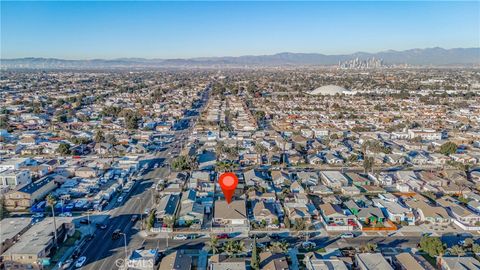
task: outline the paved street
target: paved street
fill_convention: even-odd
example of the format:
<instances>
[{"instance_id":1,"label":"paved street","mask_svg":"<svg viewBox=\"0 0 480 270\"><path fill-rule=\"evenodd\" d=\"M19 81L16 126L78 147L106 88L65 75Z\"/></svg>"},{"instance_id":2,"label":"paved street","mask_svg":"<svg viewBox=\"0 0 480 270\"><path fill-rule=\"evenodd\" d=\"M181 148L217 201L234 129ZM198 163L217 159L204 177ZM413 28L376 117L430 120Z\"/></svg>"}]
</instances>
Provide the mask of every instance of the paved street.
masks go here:
<instances>
[{"instance_id":1,"label":"paved street","mask_svg":"<svg viewBox=\"0 0 480 270\"><path fill-rule=\"evenodd\" d=\"M104 269L114 269L118 268L117 260L125 258L125 241L127 245L127 255L132 250L141 247L144 240L139 234L142 224L141 220L134 223L131 219L133 215L141 215L146 218L144 214L145 209L152 209L153 205L152 196L152 188L158 180L167 176L170 172L169 166L161 167L152 170L145 174L137 182L127 198L119 205L114 207L108 212L99 214L108 216L108 227L105 231L99 230L96 231L96 237L83 247L80 256L86 256L87 260L85 264L81 269L89 269L93 270ZM156 156L164 163L170 163L170 159L175 156L172 152L178 151L187 135L191 132L192 122L196 120L196 117L188 117L189 122L174 133L176 139L163 151ZM116 240L111 239L112 233L118 229L126 235Z\"/></svg>"}]
</instances>

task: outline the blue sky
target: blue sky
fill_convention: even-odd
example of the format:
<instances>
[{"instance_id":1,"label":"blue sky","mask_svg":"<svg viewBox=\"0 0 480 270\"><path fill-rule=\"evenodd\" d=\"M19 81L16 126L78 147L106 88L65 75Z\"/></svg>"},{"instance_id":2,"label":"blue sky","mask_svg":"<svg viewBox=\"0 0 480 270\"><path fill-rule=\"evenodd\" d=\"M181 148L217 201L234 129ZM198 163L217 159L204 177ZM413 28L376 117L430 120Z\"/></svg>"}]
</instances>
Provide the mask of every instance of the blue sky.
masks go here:
<instances>
[{"instance_id":1,"label":"blue sky","mask_svg":"<svg viewBox=\"0 0 480 270\"><path fill-rule=\"evenodd\" d=\"M399 50L440 46L446 48L480 46L480 2L329 2L9 2L1 1L1 58L30 57L51 57L71 59L116 58L121 57L176 58L270 54L282 52L313 52L329 54L339 54L360 51L374 52L391 49Z\"/></svg>"}]
</instances>

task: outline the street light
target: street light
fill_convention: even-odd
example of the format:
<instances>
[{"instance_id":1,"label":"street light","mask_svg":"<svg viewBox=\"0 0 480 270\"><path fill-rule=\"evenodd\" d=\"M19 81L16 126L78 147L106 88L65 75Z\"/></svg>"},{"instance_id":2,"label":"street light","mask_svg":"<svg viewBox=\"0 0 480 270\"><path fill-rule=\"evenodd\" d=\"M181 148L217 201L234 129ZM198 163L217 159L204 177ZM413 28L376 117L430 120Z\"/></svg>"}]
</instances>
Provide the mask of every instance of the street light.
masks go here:
<instances>
[{"instance_id":1,"label":"street light","mask_svg":"<svg viewBox=\"0 0 480 270\"><path fill-rule=\"evenodd\" d=\"M124 238L124 242L125 256L125 263L127 263L128 253L127 247L126 234L122 232L120 232L121 236L122 234Z\"/></svg>"},{"instance_id":2,"label":"street light","mask_svg":"<svg viewBox=\"0 0 480 270\"><path fill-rule=\"evenodd\" d=\"M90 213L92 210L90 209L88 210L87 211L87 218L89 229L89 234L92 235L91 228L90 217Z\"/></svg>"}]
</instances>

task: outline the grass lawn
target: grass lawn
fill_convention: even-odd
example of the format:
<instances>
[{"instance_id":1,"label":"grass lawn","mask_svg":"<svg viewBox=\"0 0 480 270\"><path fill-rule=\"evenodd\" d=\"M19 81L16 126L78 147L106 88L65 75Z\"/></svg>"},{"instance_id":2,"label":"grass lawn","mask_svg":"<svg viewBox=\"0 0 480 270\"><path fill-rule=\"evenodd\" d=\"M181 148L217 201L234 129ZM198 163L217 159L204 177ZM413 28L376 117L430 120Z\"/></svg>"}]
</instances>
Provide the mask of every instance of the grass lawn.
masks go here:
<instances>
[{"instance_id":1,"label":"grass lawn","mask_svg":"<svg viewBox=\"0 0 480 270\"><path fill-rule=\"evenodd\" d=\"M64 246L73 246L76 240L80 239L81 237L81 232L77 230L76 229L75 233L64 242Z\"/></svg>"},{"instance_id":2,"label":"grass lawn","mask_svg":"<svg viewBox=\"0 0 480 270\"><path fill-rule=\"evenodd\" d=\"M56 251L54 256L52 257L51 261L56 262L63 256L63 254L71 247L67 246L63 246L61 247Z\"/></svg>"}]
</instances>

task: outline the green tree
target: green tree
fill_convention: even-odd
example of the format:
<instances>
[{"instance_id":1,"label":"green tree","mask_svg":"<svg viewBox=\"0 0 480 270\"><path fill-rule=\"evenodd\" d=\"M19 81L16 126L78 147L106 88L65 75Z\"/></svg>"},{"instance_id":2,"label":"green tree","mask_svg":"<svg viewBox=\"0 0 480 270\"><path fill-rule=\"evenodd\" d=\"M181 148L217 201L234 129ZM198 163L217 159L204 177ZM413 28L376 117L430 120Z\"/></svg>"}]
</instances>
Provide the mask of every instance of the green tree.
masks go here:
<instances>
[{"instance_id":1,"label":"green tree","mask_svg":"<svg viewBox=\"0 0 480 270\"><path fill-rule=\"evenodd\" d=\"M94 137L94 141L97 143L101 143L105 141L105 138L104 133L101 129L97 130Z\"/></svg>"},{"instance_id":2,"label":"green tree","mask_svg":"<svg viewBox=\"0 0 480 270\"><path fill-rule=\"evenodd\" d=\"M4 115L3 115L1 116L0 117L0 128L3 129L8 129L9 125L8 120L8 116Z\"/></svg>"},{"instance_id":3,"label":"green tree","mask_svg":"<svg viewBox=\"0 0 480 270\"><path fill-rule=\"evenodd\" d=\"M141 118L138 115L134 114L130 114L125 118L126 128L129 129L138 129L138 122L139 122Z\"/></svg>"},{"instance_id":4,"label":"green tree","mask_svg":"<svg viewBox=\"0 0 480 270\"><path fill-rule=\"evenodd\" d=\"M307 226L305 220L301 218L297 218L296 220L295 218L294 230L305 230Z\"/></svg>"},{"instance_id":5,"label":"green tree","mask_svg":"<svg viewBox=\"0 0 480 270\"><path fill-rule=\"evenodd\" d=\"M60 143L60 144L57 150L61 155L67 155L71 154L70 145L66 143Z\"/></svg>"},{"instance_id":6,"label":"green tree","mask_svg":"<svg viewBox=\"0 0 480 270\"><path fill-rule=\"evenodd\" d=\"M173 217L165 217L163 220L163 222L167 227L172 228L173 228L173 227L175 223L175 218Z\"/></svg>"},{"instance_id":7,"label":"green tree","mask_svg":"<svg viewBox=\"0 0 480 270\"><path fill-rule=\"evenodd\" d=\"M475 241L471 238L466 238L464 241L464 247L471 248L473 246L474 242Z\"/></svg>"},{"instance_id":8,"label":"green tree","mask_svg":"<svg viewBox=\"0 0 480 270\"><path fill-rule=\"evenodd\" d=\"M285 216L284 221L285 228L289 229L291 227L291 223L288 217L286 217Z\"/></svg>"},{"instance_id":9,"label":"green tree","mask_svg":"<svg viewBox=\"0 0 480 270\"><path fill-rule=\"evenodd\" d=\"M374 162L374 158L372 157L365 157L363 161L363 165L364 171L365 173L369 171L373 168Z\"/></svg>"},{"instance_id":10,"label":"green tree","mask_svg":"<svg viewBox=\"0 0 480 270\"><path fill-rule=\"evenodd\" d=\"M273 241L275 242L271 242L269 246L269 250L275 253L285 253L289 250L288 249L289 246L287 242L279 241Z\"/></svg>"},{"instance_id":11,"label":"green tree","mask_svg":"<svg viewBox=\"0 0 480 270\"><path fill-rule=\"evenodd\" d=\"M252 246L251 264L251 268L255 270L259 270L260 268L260 260L259 258L257 244L256 237L255 235Z\"/></svg>"},{"instance_id":12,"label":"green tree","mask_svg":"<svg viewBox=\"0 0 480 270\"><path fill-rule=\"evenodd\" d=\"M8 217L8 212L5 207L5 203L3 195L0 195L0 220L4 219L4 218Z\"/></svg>"},{"instance_id":13,"label":"green tree","mask_svg":"<svg viewBox=\"0 0 480 270\"><path fill-rule=\"evenodd\" d=\"M353 154L349 156L347 160L349 162L347 163L352 163L357 161L358 160L358 156L355 154Z\"/></svg>"},{"instance_id":14,"label":"green tree","mask_svg":"<svg viewBox=\"0 0 480 270\"><path fill-rule=\"evenodd\" d=\"M464 256L466 253L463 247L458 245L456 245L452 246L452 247L448 249L449 254L455 256Z\"/></svg>"},{"instance_id":15,"label":"green tree","mask_svg":"<svg viewBox=\"0 0 480 270\"><path fill-rule=\"evenodd\" d=\"M172 167L175 171L188 170L192 168L192 163L189 157L185 156L186 155L181 155L173 160L171 164Z\"/></svg>"},{"instance_id":16,"label":"green tree","mask_svg":"<svg viewBox=\"0 0 480 270\"><path fill-rule=\"evenodd\" d=\"M454 143L449 141L441 145L440 149L440 153L441 153L448 156L455 153L457 149L457 145Z\"/></svg>"},{"instance_id":17,"label":"green tree","mask_svg":"<svg viewBox=\"0 0 480 270\"><path fill-rule=\"evenodd\" d=\"M207 243L207 246L208 250L212 252L213 255L217 254L220 250L218 242L218 238L215 236L211 237Z\"/></svg>"},{"instance_id":18,"label":"green tree","mask_svg":"<svg viewBox=\"0 0 480 270\"><path fill-rule=\"evenodd\" d=\"M366 244L361 246L360 249L361 251L365 253L376 252L376 251L378 247L376 243L370 243L370 242Z\"/></svg>"},{"instance_id":19,"label":"green tree","mask_svg":"<svg viewBox=\"0 0 480 270\"><path fill-rule=\"evenodd\" d=\"M60 114L62 115L58 115L56 118L57 121L59 122L66 123L68 119L66 114Z\"/></svg>"},{"instance_id":20,"label":"green tree","mask_svg":"<svg viewBox=\"0 0 480 270\"><path fill-rule=\"evenodd\" d=\"M473 253L474 252L476 254L480 253L480 245L475 243L476 244L473 244L471 249Z\"/></svg>"},{"instance_id":21,"label":"green tree","mask_svg":"<svg viewBox=\"0 0 480 270\"><path fill-rule=\"evenodd\" d=\"M226 242L224 246L224 250L230 258L231 257L236 257L237 255L245 250L245 245L243 241L237 241L231 240L227 242Z\"/></svg>"},{"instance_id":22,"label":"green tree","mask_svg":"<svg viewBox=\"0 0 480 270\"><path fill-rule=\"evenodd\" d=\"M444 254L445 250L445 248L439 237L423 236L420 242L420 248L425 252L431 257L439 256Z\"/></svg>"},{"instance_id":23,"label":"green tree","mask_svg":"<svg viewBox=\"0 0 480 270\"><path fill-rule=\"evenodd\" d=\"M148 219L147 224L146 228L147 226L147 230L151 230L149 229L153 228L155 221L155 213L152 211L149 216Z\"/></svg>"}]
</instances>

